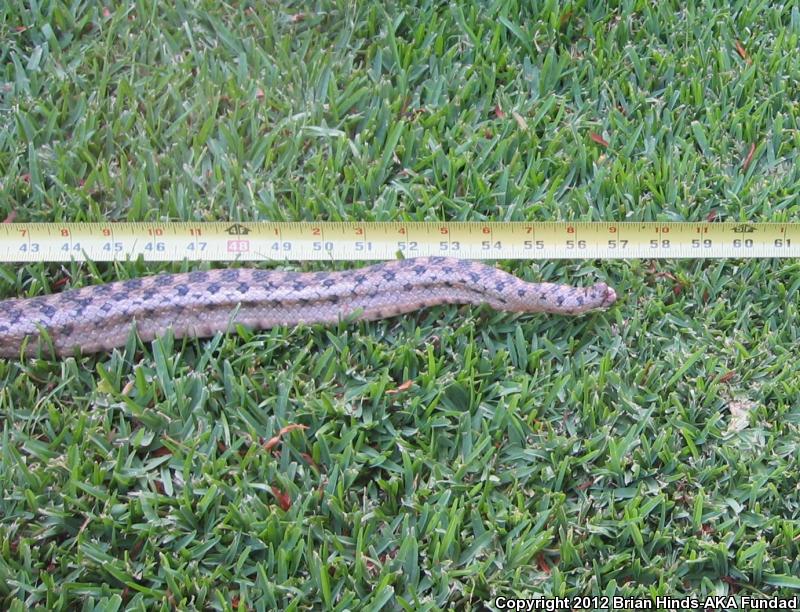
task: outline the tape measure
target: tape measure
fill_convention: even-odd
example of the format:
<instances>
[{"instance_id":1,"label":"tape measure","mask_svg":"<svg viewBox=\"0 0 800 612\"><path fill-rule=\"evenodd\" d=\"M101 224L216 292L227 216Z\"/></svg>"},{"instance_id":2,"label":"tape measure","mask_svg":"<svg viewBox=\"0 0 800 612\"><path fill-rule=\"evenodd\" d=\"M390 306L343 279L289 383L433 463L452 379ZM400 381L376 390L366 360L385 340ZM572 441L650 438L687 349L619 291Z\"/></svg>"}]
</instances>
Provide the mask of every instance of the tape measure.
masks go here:
<instances>
[{"instance_id":1,"label":"tape measure","mask_svg":"<svg viewBox=\"0 0 800 612\"><path fill-rule=\"evenodd\" d=\"M80 261L120 261L141 258L147 261L283 261L314 260L387 260L399 257L442 256L475 259L620 259L643 258L751 258L800 256L800 223L628 222L256 222L171 222L121 223L24 223L0 224L0 262Z\"/></svg>"}]
</instances>

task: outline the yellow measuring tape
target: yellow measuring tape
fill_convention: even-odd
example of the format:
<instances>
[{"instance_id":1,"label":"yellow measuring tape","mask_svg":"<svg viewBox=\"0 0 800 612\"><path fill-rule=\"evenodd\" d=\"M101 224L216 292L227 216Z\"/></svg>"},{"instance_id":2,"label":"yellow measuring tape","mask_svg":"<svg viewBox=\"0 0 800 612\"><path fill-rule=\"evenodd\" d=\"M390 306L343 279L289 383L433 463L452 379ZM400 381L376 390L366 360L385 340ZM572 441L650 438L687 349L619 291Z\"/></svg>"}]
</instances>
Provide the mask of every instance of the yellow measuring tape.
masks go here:
<instances>
[{"instance_id":1,"label":"yellow measuring tape","mask_svg":"<svg viewBox=\"0 0 800 612\"><path fill-rule=\"evenodd\" d=\"M800 224L786 223L641 222L303 222L173 222L121 223L24 223L0 224L0 262L79 261L83 260L108 261L143 258L148 261L183 261L387 260L398 257L443 256L476 259L618 259L641 258L751 258L800 256Z\"/></svg>"}]
</instances>

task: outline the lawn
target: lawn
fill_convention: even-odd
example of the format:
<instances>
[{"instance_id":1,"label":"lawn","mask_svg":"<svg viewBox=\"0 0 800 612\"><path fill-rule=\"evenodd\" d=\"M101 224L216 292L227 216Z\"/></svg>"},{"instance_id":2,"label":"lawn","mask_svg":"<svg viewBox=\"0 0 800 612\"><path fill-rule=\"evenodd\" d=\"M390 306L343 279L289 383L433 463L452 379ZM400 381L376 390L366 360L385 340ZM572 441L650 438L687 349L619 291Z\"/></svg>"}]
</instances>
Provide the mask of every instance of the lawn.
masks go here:
<instances>
[{"instance_id":1,"label":"lawn","mask_svg":"<svg viewBox=\"0 0 800 612\"><path fill-rule=\"evenodd\" d=\"M130 341L123 350L83 358L0 360L0 609L51 609L479 609L500 597L800 596L800 264L794 260L749 260L496 262L527 280L612 284L621 299L609 311L576 318L507 315L484 308L443 307L380 322L277 329L197 340ZM0 218L8 221L273 220L578 220L759 221L800 220L800 8L796 2L526 2L219 2L184 0L169 6L149 0L119 3L7 0L0 11ZM24 296L155 273L217 264L0 264L0 297ZM325 264L291 263L281 268L325 270Z\"/></svg>"}]
</instances>

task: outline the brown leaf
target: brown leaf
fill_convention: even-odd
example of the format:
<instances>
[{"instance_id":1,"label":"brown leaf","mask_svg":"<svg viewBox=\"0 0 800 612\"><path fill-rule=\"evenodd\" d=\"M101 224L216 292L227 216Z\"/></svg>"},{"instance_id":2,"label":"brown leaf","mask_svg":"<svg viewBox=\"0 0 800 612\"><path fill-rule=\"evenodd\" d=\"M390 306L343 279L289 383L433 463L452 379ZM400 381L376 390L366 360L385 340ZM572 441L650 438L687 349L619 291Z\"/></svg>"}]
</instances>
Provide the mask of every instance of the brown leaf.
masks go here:
<instances>
[{"instance_id":1,"label":"brown leaf","mask_svg":"<svg viewBox=\"0 0 800 612\"><path fill-rule=\"evenodd\" d=\"M279 444L283 435L290 432L298 429L303 430L308 429L308 427L304 425L298 424L291 424L287 426L282 428L277 435L269 439L263 446L265 450L270 450Z\"/></svg>"},{"instance_id":2,"label":"brown leaf","mask_svg":"<svg viewBox=\"0 0 800 612\"><path fill-rule=\"evenodd\" d=\"M366 568L369 573L374 576L380 571L380 567L371 559L369 557L363 556L365 563Z\"/></svg>"},{"instance_id":3,"label":"brown leaf","mask_svg":"<svg viewBox=\"0 0 800 612\"><path fill-rule=\"evenodd\" d=\"M604 147L608 147L609 143L600 135L594 132L590 132L589 136L591 140L600 145Z\"/></svg>"},{"instance_id":4,"label":"brown leaf","mask_svg":"<svg viewBox=\"0 0 800 612\"><path fill-rule=\"evenodd\" d=\"M303 452L304 453L300 453L300 456L310 465L316 468L320 467L318 465L310 454Z\"/></svg>"},{"instance_id":5,"label":"brown leaf","mask_svg":"<svg viewBox=\"0 0 800 612\"><path fill-rule=\"evenodd\" d=\"M674 282L678 282L678 280L674 273L667 271L657 271L654 269L648 272L652 274L658 279L666 278Z\"/></svg>"},{"instance_id":6,"label":"brown leaf","mask_svg":"<svg viewBox=\"0 0 800 612\"><path fill-rule=\"evenodd\" d=\"M276 486L272 486L271 489L277 500L280 506L284 511L288 511L292 505L291 499L288 494L283 491Z\"/></svg>"},{"instance_id":7,"label":"brown leaf","mask_svg":"<svg viewBox=\"0 0 800 612\"><path fill-rule=\"evenodd\" d=\"M53 287L59 289L63 287L68 283L69 279L66 277L61 277L59 278L53 282Z\"/></svg>"},{"instance_id":8,"label":"brown leaf","mask_svg":"<svg viewBox=\"0 0 800 612\"><path fill-rule=\"evenodd\" d=\"M737 52L744 61L748 64L752 64L752 61L748 54L746 50L743 46L740 41L736 40L735 43L735 47Z\"/></svg>"},{"instance_id":9,"label":"brown leaf","mask_svg":"<svg viewBox=\"0 0 800 612\"><path fill-rule=\"evenodd\" d=\"M737 592L740 590L740 586L736 579L731 576L722 576L720 579L731 587L732 592Z\"/></svg>"},{"instance_id":10,"label":"brown leaf","mask_svg":"<svg viewBox=\"0 0 800 612\"><path fill-rule=\"evenodd\" d=\"M542 553L537 554L537 566L539 570L547 574L551 574L551 568L547 563Z\"/></svg>"},{"instance_id":11,"label":"brown leaf","mask_svg":"<svg viewBox=\"0 0 800 612\"><path fill-rule=\"evenodd\" d=\"M749 151L747 155L742 164L742 169L746 171L752 161L756 147L756 143L751 143Z\"/></svg>"},{"instance_id":12,"label":"brown leaf","mask_svg":"<svg viewBox=\"0 0 800 612\"><path fill-rule=\"evenodd\" d=\"M413 386L414 382L411 380L407 380L397 387L397 389L390 389L386 391L386 395L392 395L400 393L409 389Z\"/></svg>"}]
</instances>

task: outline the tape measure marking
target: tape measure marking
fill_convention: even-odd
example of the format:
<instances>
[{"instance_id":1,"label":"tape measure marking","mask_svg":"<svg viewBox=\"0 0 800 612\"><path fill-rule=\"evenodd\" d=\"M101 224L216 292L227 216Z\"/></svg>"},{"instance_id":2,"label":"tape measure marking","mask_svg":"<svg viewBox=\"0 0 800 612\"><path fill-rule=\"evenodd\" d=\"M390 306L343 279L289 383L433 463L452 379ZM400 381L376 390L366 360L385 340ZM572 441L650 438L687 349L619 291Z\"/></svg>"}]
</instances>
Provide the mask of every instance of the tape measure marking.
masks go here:
<instances>
[{"instance_id":1,"label":"tape measure marking","mask_svg":"<svg viewBox=\"0 0 800 612\"><path fill-rule=\"evenodd\" d=\"M386 260L398 257L444 256L474 259L624 259L647 258L755 258L800 256L800 223L612 222L267 222L243 223L205 222L121 223L30 223L0 224L0 262L123 261L140 257L147 261L287 261L310 260Z\"/></svg>"}]
</instances>

